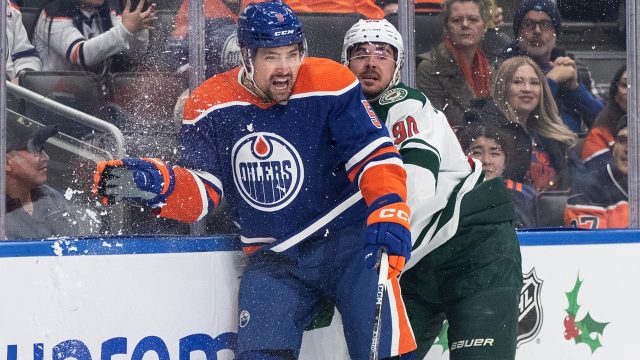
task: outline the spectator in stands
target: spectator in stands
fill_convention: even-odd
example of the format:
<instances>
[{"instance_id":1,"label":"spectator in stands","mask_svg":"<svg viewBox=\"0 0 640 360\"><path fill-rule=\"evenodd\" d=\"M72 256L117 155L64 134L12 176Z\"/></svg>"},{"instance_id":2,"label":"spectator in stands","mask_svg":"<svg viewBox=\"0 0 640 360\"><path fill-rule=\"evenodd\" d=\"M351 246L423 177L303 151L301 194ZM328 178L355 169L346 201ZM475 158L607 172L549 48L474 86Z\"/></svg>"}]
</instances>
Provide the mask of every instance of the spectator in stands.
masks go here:
<instances>
[{"instance_id":1,"label":"spectator in stands","mask_svg":"<svg viewBox=\"0 0 640 360\"><path fill-rule=\"evenodd\" d=\"M6 35L7 59L6 68L8 80L15 80L24 71L39 71L42 65L37 51L29 41L26 30L22 22L22 15L17 4L10 0L7 0L7 22Z\"/></svg>"},{"instance_id":2,"label":"spectator in stands","mask_svg":"<svg viewBox=\"0 0 640 360\"><path fill-rule=\"evenodd\" d=\"M516 39L515 43L507 47L501 56L501 60L516 56L530 56L544 72L563 121L573 131L578 133L592 125L595 118L604 106L601 100L589 92L592 82L588 69L583 65L577 63L564 51L556 47L556 38L560 34L562 21L560 13L552 0L525 0L517 9L514 16L513 28Z\"/></svg>"},{"instance_id":3,"label":"spectator in stands","mask_svg":"<svg viewBox=\"0 0 640 360\"><path fill-rule=\"evenodd\" d=\"M520 143L524 146L531 146L528 136L521 136L522 132L517 131L512 125L519 127L517 123L506 124L502 127L491 124L484 125L477 123L461 129L457 134L462 147L468 155L481 161L485 175L485 180L490 180L497 177L504 177L505 185L514 203L516 213L515 224L516 228L531 228L536 226L534 208L536 191L530 186L509 178L508 174L512 173L517 164L512 164L517 158L518 147L514 144Z\"/></svg>"},{"instance_id":4,"label":"spectator in stands","mask_svg":"<svg viewBox=\"0 0 640 360\"><path fill-rule=\"evenodd\" d=\"M375 0L283 0L295 13L358 13L369 19L382 19L385 15L383 10L377 5ZM249 3L256 3L272 0L242 0L240 10L244 9Z\"/></svg>"},{"instance_id":5,"label":"spectator in stands","mask_svg":"<svg viewBox=\"0 0 640 360\"><path fill-rule=\"evenodd\" d=\"M603 110L598 114L593 126L585 138L580 156L585 165L591 169L602 168L611 158L611 153L610 149L614 142L614 138L613 134L616 128L617 122L623 115L627 113L627 99L628 95L627 74L627 68L626 64L618 69L613 78L609 88L608 99L607 103Z\"/></svg>"},{"instance_id":6,"label":"spectator in stands","mask_svg":"<svg viewBox=\"0 0 640 360\"><path fill-rule=\"evenodd\" d=\"M469 108L471 99L478 97L485 97L490 95L491 76L489 62L480 48L480 44L487 29L488 16L483 0L445 0L443 4L443 21L445 38L443 42L429 52L419 56L422 60L417 68L417 88L424 92L436 108L444 112L450 124L455 127L462 125L464 111Z\"/></svg>"},{"instance_id":7,"label":"spectator in stands","mask_svg":"<svg viewBox=\"0 0 640 360\"><path fill-rule=\"evenodd\" d=\"M565 226L590 229L628 228L628 139L627 118L625 114L617 124L614 143L612 147L612 156L609 162L590 172L586 172L576 178L571 194L567 201L564 216Z\"/></svg>"},{"instance_id":8,"label":"spectator in stands","mask_svg":"<svg viewBox=\"0 0 640 360\"><path fill-rule=\"evenodd\" d=\"M8 116L7 123L6 168L6 193L7 197L6 208L6 229L7 239L41 239L59 236L76 236L81 235L81 219L78 212L70 206L61 194L46 185L49 155L43 150L45 142L57 133L57 128L53 126L42 127L21 117Z\"/></svg>"},{"instance_id":9,"label":"spectator in stands","mask_svg":"<svg viewBox=\"0 0 640 360\"><path fill-rule=\"evenodd\" d=\"M538 192L547 190L568 189L571 185L571 172L569 165L574 163L569 158L568 149L577 143L577 136L563 124L545 78L539 67L529 57L517 57L505 61L496 71L493 89L493 99L482 99L474 102L464 118L467 127L478 123L484 125L496 125L511 132L511 136L527 138L527 141L519 141L512 144L515 148L508 170L505 177L531 186Z\"/></svg>"},{"instance_id":10,"label":"spectator in stands","mask_svg":"<svg viewBox=\"0 0 640 360\"><path fill-rule=\"evenodd\" d=\"M34 34L34 43L41 56L44 71L58 71L77 70L92 71L104 79L110 71L112 56L123 52L130 56L141 56L146 51L149 35L148 30L152 28L156 15L156 5L152 3L145 9L146 0L140 0L135 8L131 7L130 0L127 0L122 14L117 14L105 0L53 0L44 6L37 21Z\"/></svg>"}]
</instances>

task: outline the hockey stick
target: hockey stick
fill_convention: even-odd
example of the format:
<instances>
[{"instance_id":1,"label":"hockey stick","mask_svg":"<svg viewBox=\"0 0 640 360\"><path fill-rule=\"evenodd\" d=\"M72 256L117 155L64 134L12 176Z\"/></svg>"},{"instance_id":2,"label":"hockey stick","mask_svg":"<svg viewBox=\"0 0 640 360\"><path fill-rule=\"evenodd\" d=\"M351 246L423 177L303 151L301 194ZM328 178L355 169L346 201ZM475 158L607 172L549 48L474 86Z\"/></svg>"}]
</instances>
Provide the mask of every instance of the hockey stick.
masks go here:
<instances>
[{"instance_id":1,"label":"hockey stick","mask_svg":"<svg viewBox=\"0 0 640 360\"><path fill-rule=\"evenodd\" d=\"M382 250L380 254L379 276L378 279L376 297L376 302L374 314L374 320L372 337L369 360L378 360L378 352L380 337L382 317L383 303L389 267L387 251Z\"/></svg>"}]
</instances>

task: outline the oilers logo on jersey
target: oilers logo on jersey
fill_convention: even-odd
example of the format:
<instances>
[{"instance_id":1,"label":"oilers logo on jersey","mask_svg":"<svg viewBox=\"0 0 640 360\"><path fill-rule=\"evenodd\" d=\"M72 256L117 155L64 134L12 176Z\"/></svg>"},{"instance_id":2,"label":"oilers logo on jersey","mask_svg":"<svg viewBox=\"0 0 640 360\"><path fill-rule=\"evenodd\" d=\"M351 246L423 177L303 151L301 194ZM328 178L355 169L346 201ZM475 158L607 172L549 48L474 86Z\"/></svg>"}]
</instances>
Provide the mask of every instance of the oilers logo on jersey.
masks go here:
<instances>
[{"instance_id":1,"label":"oilers logo on jersey","mask_svg":"<svg viewBox=\"0 0 640 360\"><path fill-rule=\"evenodd\" d=\"M242 137L232 148L233 175L235 184L240 194L246 202L256 209L271 212L279 210L288 205L298 194L302 186L304 175L304 168L298 151L285 139L273 133L259 132Z\"/></svg>"}]
</instances>

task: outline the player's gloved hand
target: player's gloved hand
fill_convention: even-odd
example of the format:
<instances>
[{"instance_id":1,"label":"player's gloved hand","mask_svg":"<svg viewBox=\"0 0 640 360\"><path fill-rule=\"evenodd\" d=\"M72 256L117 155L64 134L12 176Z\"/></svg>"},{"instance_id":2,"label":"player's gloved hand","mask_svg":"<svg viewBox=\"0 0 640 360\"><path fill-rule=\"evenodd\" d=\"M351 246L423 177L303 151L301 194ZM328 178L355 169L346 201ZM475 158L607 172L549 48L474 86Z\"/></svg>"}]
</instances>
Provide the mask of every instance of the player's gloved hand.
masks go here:
<instances>
[{"instance_id":1,"label":"player's gloved hand","mask_svg":"<svg viewBox=\"0 0 640 360\"><path fill-rule=\"evenodd\" d=\"M140 200L150 206L159 206L173 190L174 178L172 169L159 159L144 159L126 158L121 160L111 160L98 162L96 171L94 175L93 194L101 197L101 203L106 205L125 200Z\"/></svg>"},{"instance_id":2,"label":"player's gloved hand","mask_svg":"<svg viewBox=\"0 0 640 360\"><path fill-rule=\"evenodd\" d=\"M400 198L392 199L395 197L381 197L373 203L370 207L374 211L371 211L367 221L367 227L365 245L365 257L367 268L374 268L378 261L378 255L382 247L389 255L389 279L396 277L400 274L411 255L411 237L409 221L410 214L410 210L407 204L402 202Z\"/></svg>"}]
</instances>

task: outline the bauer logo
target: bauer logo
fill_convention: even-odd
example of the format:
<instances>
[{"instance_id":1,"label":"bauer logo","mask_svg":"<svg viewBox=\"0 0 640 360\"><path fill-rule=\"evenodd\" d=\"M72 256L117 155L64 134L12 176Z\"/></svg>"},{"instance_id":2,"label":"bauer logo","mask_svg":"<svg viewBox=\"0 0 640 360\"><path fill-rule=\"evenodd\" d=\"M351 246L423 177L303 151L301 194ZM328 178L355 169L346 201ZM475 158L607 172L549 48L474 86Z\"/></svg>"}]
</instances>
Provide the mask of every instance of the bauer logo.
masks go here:
<instances>
[{"instance_id":1,"label":"bauer logo","mask_svg":"<svg viewBox=\"0 0 640 360\"><path fill-rule=\"evenodd\" d=\"M285 207L293 201L301 189L304 177L304 171L300 155L292 145L282 137L272 133L252 133L239 140L234 146L232 151L233 171L234 180L239 193L248 204L259 210L271 212L279 210Z\"/></svg>"},{"instance_id":2,"label":"bauer logo","mask_svg":"<svg viewBox=\"0 0 640 360\"><path fill-rule=\"evenodd\" d=\"M541 290L543 281L538 278L535 272L535 268L532 268L530 272L523 277L523 286L521 292L519 308L519 316L518 329L517 346L530 341L535 338L541 329L543 320L543 315L541 303Z\"/></svg>"}]
</instances>

